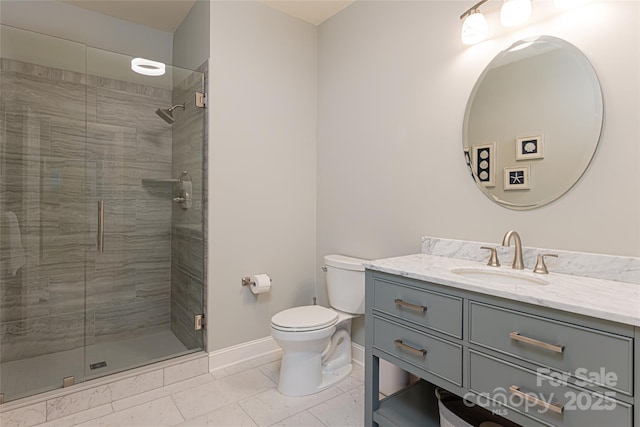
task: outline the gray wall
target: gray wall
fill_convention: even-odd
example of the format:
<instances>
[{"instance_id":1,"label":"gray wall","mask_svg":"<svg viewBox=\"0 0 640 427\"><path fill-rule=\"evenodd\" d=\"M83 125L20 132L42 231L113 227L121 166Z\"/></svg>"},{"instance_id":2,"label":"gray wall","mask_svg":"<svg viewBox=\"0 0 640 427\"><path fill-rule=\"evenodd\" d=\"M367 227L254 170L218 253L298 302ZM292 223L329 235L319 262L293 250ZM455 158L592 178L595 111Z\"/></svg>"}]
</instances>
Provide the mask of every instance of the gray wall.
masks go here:
<instances>
[{"instance_id":1,"label":"gray wall","mask_svg":"<svg viewBox=\"0 0 640 427\"><path fill-rule=\"evenodd\" d=\"M208 318L209 351L269 336L270 317L282 309L312 302L315 277L316 123L317 41L315 27L255 2L211 2L210 123L209 167L210 201L209 207ZM257 296L241 285L241 277L265 272L273 278L272 292Z\"/></svg>"},{"instance_id":2,"label":"gray wall","mask_svg":"<svg viewBox=\"0 0 640 427\"><path fill-rule=\"evenodd\" d=\"M520 30L498 30L498 9L487 14L492 29L491 40L469 48L461 45L459 16L472 2L422 1L418 2L357 2L319 26L319 48L317 265L325 253L338 252L366 258L379 258L420 252L420 235L499 243L506 230L518 229L525 245L578 251L633 256L640 256L640 145L640 97L640 31L638 2L594 2L572 11L554 10L552 2L534 2L534 20ZM519 38L536 34L546 34L563 38L580 48L591 61L601 82L605 104L605 122L601 142L593 162L578 184L566 195L550 205L522 213L502 208L489 201L470 178L462 156L462 123L467 99L478 76L493 57ZM355 341L363 342L362 328L355 328ZM322 285L324 277L319 273L315 279Z\"/></svg>"},{"instance_id":3,"label":"gray wall","mask_svg":"<svg viewBox=\"0 0 640 427\"><path fill-rule=\"evenodd\" d=\"M491 40L471 48L461 45L459 14L472 3L424 1L416 2L357 2L318 27L316 176L308 177L301 169L315 163L312 153L282 149L303 126L314 127L312 109L307 107L315 82L302 76L313 76L313 27L304 37L283 17L255 2L212 2L212 85L210 178L212 203L210 220L209 305L214 324L233 324L233 328L209 328L210 351L269 335L269 319L278 309L308 302L316 282L321 303L328 303L321 268L324 254L337 253L371 259L419 252L421 235L499 242L506 229L518 228L526 245L591 252L639 256L640 248L640 173L635 165L639 156L638 91L638 4L630 2L595 3L573 11L556 11L550 1L537 4L532 23L519 30L497 30L498 9L487 14L492 27ZM467 99L477 77L493 57L515 40L535 33L562 37L581 48L592 61L603 86L607 115L602 142L589 171L565 197L543 208L525 212L507 210L491 203L470 180L462 155L462 122ZM255 297L239 287L240 276L265 271L275 277L271 294ZM282 196L286 187L293 196L306 183L313 183L315 200L299 199L310 206L317 202L316 215L288 203ZM354 325L354 341L363 343L361 321ZM610 49L624 39L633 45L631 49ZM290 100L298 103L296 110L288 109ZM293 219L285 228L282 218ZM314 251L307 246L316 239ZM311 237L307 227L316 227Z\"/></svg>"},{"instance_id":4,"label":"gray wall","mask_svg":"<svg viewBox=\"0 0 640 427\"><path fill-rule=\"evenodd\" d=\"M180 67L194 70L200 66L209 58L210 42L210 2L207 0L198 0L193 6L177 30L173 33L173 65Z\"/></svg>"}]
</instances>

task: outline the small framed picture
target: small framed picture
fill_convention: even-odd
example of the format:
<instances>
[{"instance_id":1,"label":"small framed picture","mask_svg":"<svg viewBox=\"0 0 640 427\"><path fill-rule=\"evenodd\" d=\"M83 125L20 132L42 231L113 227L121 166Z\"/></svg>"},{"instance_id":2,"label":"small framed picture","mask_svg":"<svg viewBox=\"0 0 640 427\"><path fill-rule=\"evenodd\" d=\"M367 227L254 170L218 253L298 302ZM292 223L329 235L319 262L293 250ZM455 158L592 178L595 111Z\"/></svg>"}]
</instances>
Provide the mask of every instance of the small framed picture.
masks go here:
<instances>
[{"instance_id":1,"label":"small framed picture","mask_svg":"<svg viewBox=\"0 0 640 427\"><path fill-rule=\"evenodd\" d=\"M544 139L542 135L537 135L539 136L535 136L520 138L516 138L516 160L520 161L521 160L540 159L544 158Z\"/></svg>"},{"instance_id":2,"label":"small framed picture","mask_svg":"<svg viewBox=\"0 0 640 427\"><path fill-rule=\"evenodd\" d=\"M526 190L530 189L530 169L529 165L522 167L510 167L504 168L504 190Z\"/></svg>"},{"instance_id":3,"label":"small framed picture","mask_svg":"<svg viewBox=\"0 0 640 427\"><path fill-rule=\"evenodd\" d=\"M495 160L496 146L494 141L492 143L480 145L473 145L471 153L472 170L479 183L486 187L495 187L495 174L494 170L496 162Z\"/></svg>"}]
</instances>

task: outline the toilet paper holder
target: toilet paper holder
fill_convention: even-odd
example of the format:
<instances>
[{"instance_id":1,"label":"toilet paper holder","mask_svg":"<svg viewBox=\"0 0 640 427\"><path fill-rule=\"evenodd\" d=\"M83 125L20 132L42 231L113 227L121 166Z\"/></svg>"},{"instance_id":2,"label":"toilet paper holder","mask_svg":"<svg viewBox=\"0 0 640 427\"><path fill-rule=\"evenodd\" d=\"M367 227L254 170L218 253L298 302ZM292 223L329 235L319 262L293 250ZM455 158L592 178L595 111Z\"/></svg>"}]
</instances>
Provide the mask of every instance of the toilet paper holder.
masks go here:
<instances>
[{"instance_id":1,"label":"toilet paper holder","mask_svg":"<svg viewBox=\"0 0 640 427\"><path fill-rule=\"evenodd\" d=\"M248 286L254 285L255 282L251 280L251 277L249 276L245 276L243 277L242 278L242 286L245 286L250 285ZM272 282L272 280L270 277L270 281Z\"/></svg>"}]
</instances>

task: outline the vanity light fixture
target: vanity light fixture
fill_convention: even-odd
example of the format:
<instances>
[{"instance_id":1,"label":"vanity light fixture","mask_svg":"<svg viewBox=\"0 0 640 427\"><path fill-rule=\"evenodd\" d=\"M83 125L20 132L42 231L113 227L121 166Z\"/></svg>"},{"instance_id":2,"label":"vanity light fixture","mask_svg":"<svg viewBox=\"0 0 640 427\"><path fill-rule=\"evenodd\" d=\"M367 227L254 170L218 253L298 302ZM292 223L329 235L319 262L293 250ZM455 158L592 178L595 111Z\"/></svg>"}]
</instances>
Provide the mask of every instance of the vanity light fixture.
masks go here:
<instances>
[{"instance_id":1,"label":"vanity light fixture","mask_svg":"<svg viewBox=\"0 0 640 427\"><path fill-rule=\"evenodd\" d=\"M486 40L488 33L488 24L483 14L476 10L466 17L463 23L461 38L464 45L472 45L480 42Z\"/></svg>"},{"instance_id":2,"label":"vanity light fixture","mask_svg":"<svg viewBox=\"0 0 640 427\"><path fill-rule=\"evenodd\" d=\"M150 76L160 76L165 74L165 64L161 62L154 61L143 58L133 58L131 61L131 69L135 72L139 74Z\"/></svg>"},{"instance_id":3,"label":"vanity light fixture","mask_svg":"<svg viewBox=\"0 0 640 427\"><path fill-rule=\"evenodd\" d=\"M501 24L506 27L512 27L520 25L528 21L531 16L531 0L504 0L501 10L500 15Z\"/></svg>"},{"instance_id":4,"label":"vanity light fixture","mask_svg":"<svg viewBox=\"0 0 640 427\"><path fill-rule=\"evenodd\" d=\"M486 39L488 35L488 25L486 19L483 14L479 12L479 7L489 0L481 0L463 13L460 17L463 22L461 36L463 44L469 45L478 43ZM503 0L500 16L502 25L506 27L513 27L524 23L531 17L531 0Z\"/></svg>"},{"instance_id":5,"label":"vanity light fixture","mask_svg":"<svg viewBox=\"0 0 640 427\"><path fill-rule=\"evenodd\" d=\"M489 0L482 0L471 8L464 12L460 17L463 22L461 33L462 43L466 45L470 45L478 43L485 40L488 35L488 24L483 14L479 11L479 7Z\"/></svg>"}]
</instances>

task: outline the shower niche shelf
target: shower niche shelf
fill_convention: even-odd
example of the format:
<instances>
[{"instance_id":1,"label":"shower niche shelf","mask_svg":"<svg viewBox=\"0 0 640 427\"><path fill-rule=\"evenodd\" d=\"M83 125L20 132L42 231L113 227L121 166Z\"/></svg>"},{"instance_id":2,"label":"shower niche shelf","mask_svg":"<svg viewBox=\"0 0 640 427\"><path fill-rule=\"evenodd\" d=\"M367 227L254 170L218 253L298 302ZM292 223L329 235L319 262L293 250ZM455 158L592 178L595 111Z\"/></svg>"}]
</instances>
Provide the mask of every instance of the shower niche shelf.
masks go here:
<instances>
[{"instance_id":1,"label":"shower niche shelf","mask_svg":"<svg viewBox=\"0 0 640 427\"><path fill-rule=\"evenodd\" d=\"M179 183L181 179L173 178L166 178L164 179L142 179L142 183L143 185L148 184L160 184Z\"/></svg>"}]
</instances>

